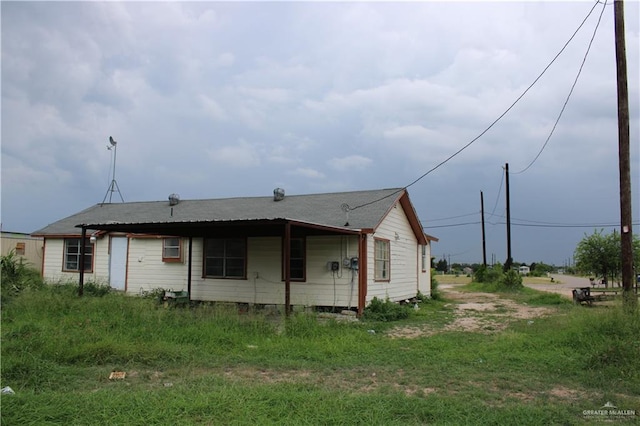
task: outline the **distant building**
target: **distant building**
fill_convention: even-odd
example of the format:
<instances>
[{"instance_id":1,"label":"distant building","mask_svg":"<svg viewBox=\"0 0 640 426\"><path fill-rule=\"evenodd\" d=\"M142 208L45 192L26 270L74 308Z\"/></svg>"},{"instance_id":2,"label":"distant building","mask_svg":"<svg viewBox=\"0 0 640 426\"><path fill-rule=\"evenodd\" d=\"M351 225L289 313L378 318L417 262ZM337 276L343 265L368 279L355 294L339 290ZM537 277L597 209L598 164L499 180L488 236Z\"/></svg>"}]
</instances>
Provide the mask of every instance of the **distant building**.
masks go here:
<instances>
[{"instance_id":1,"label":"distant building","mask_svg":"<svg viewBox=\"0 0 640 426\"><path fill-rule=\"evenodd\" d=\"M525 265L521 266L518 269L519 274L524 275L528 275L530 272L530 267Z\"/></svg>"},{"instance_id":2,"label":"distant building","mask_svg":"<svg viewBox=\"0 0 640 426\"><path fill-rule=\"evenodd\" d=\"M13 251L15 256L30 267L42 272L44 238L40 237L34 237L26 233L12 232L2 231L0 241L2 257Z\"/></svg>"}]
</instances>

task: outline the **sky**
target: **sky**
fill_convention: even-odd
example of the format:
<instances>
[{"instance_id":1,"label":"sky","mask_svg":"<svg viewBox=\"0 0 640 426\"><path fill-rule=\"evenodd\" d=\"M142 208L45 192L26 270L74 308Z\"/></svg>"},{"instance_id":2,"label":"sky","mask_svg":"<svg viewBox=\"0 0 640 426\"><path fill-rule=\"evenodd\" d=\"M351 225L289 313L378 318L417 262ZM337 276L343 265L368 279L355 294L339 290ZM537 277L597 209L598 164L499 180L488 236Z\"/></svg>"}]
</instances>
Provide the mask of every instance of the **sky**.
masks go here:
<instances>
[{"instance_id":1,"label":"sky","mask_svg":"<svg viewBox=\"0 0 640 426\"><path fill-rule=\"evenodd\" d=\"M285 188L286 195L406 187L426 233L439 238L431 253L452 263L482 263L481 192L484 199L487 261L504 262L507 254L505 164L509 165L512 256L516 262L543 262L560 266L571 263L576 243L599 228L608 233L620 227L614 5L585 1L553 2L90 2L1 2L2 63L1 218L3 231L32 232L111 197L113 202L163 200L175 192L183 199L271 196L275 187ZM625 1L634 233L639 230L639 1ZM110 192L115 151L107 149L110 135L117 141L115 178L119 192ZM584 24L560 55L553 60L584 20ZM516 101L550 64L546 72Z\"/></svg>"}]
</instances>

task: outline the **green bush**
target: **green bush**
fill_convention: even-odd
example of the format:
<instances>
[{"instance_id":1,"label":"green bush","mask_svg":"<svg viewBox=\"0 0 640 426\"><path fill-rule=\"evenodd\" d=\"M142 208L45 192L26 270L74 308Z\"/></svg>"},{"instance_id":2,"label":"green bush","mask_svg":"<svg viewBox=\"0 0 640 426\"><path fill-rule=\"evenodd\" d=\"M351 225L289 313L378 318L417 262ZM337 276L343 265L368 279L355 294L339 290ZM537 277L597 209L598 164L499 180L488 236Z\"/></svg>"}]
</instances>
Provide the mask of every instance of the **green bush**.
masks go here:
<instances>
[{"instance_id":1,"label":"green bush","mask_svg":"<svg viewBox=\"0 0 640 426\"><path fill-rule=\"evenodd\" d=\"M439 290L438 287L439 284L436 278L435 270L433 269L432 268L431 275L431 299L436 300L440 300L442 299L442 295Z\"/></svg>"},{"instance_id":2,"label":"green bush","mask_svg":"<svg viewBox=\"0 0 640 426\"><path fill-rule=\"evenodd\" d=\"M503 275L502 266L499 264L497 264L492 267L480 266L474 275L474 281L481 283L497 283L502 279Z\"/></svg>"},{"instance_id":3,"label":"green bush","mask_svg":"<svg viewBox=\"0 0 640 426\"><path fill-rule=\"evenodd\" d=\"M388 322L386 321L392 321L409 318L410 313L410 309L408 306L399 304L391 301L387 298L384 301L376 297L374 297L369 305L364 309L363 318L367 320Z\"/></svg>"},{"instance_id":4,"label":"green bush","mask_svg":"<svg viewBox=\"0 0 640 426\"><path fill-rule=\"evenodd\" d=\"M522 277L518 272L513 270L510 270L503 274L499 281L500 286L506 289L511 290L517 290L523 288Z\"/></svg>"},{"instance_id":5,"label":"green bush","mask_svg":"<svg viewBox=\"0 0 640 426\"><path fill-rule=\"evenodd\" d=\"M44 287L44 282L41 277L39 272L35 269L28 266L28 264L23 263L22 258L16 257L14 249L6 255L1 257L1 302L3 305L19 293L28 288L32 288L36 289Z\"/></svg>"}]
</instances>

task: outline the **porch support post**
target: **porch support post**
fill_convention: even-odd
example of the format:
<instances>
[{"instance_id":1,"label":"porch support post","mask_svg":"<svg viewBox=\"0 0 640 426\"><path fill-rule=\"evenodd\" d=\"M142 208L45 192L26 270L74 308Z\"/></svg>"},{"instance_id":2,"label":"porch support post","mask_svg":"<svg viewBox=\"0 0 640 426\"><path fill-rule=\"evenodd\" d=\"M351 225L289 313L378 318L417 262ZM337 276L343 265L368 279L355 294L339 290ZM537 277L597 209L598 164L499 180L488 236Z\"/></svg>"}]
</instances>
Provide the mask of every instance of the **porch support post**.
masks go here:
<instances>
[{"instance_id":1,"label":"porch support post","mask_svg":"<svg viewBox=\"0 0 640 426\"><path fill-rule=\"evenodd\" d=\"M188 269L187 284L188 300L191 301L191 295L192 273L192 245L193 237L190 236L188 241Z\"/></svg>"},{"instance_id":2,"label":"porch support post","mask_svg":"<svg viewBox=\"0 0 640 426\"><path fill-rule=\"evenodd\" d=\"M285 224L284 247L284 267L285 289L285 315L289 317L291 309L290 302L291 304L290 289L290 258L291 236L291 225L289 221Z\"/></svg>"},{"instance_id":3,"label":"porch support post","mask_svg":"<svg viewBox=\"0 0 640 426\"><path fill-rule=\"evenodd\" d=\"M78 267L79 273L79 283L78 296L83 296L84 276L85 253L86 249L86 227L82 226L81 230L80 253L80 258Z\"/></svg>"},{"instance_id":4,"label":"porch support post","mask_svg":"<svg viewBox=\"0 0 640 426\"><path fill-rule=\"evenodd\" d=\"M361 317L364 311L366 305L367 285L368 278L367 275L367 233L363 233L359 235L359 245L358 252L359 256L358 277L358 317Z\"/></svg>"}]
</instances>

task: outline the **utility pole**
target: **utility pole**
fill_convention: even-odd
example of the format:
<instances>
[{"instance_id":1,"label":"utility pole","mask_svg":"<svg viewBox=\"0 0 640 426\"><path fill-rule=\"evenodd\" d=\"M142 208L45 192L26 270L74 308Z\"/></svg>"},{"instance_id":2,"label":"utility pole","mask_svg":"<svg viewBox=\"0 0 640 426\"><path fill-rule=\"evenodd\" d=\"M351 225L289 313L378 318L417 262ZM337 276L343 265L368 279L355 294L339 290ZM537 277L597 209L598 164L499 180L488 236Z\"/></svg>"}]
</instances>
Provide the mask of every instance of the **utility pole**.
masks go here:
<instances>
[{"instance_id":1,"label":"utility pole","mask_svg":"<svg viewBox=\"0 0 640 426\"><path fill-rule=\"evenodd\" d=\"M509 175L509 166L507 162L505 165L505 180L506 184L505 188L506 192L506 221L507 243L507 259L503 268L505 272L509 271L511 269L511 265L513 261L512 257L511 248L511 232L510 209L510 198Z\"/></svg>"},{"instance_id":2,"label":"utility pole","mask_svg":"<svg viewBox=\"0 0 640 426\"><path fill-rule=\"evenodd\" d=\"M623 305L628 312L636 312L638 305L637 296L632 292L633 270L632 221L630 165L630 150L629 117L626 56L624 16L624 4L622 0L614 0L614 21L617 76L618 122L618 131L620 190L621 232L621 262L623 290Z\"/></svg>"},{"instance_id":3,"label":"utility pole","mask_svg":"<svg viewBox=\"0 0 640 426\"><path fill-rule=\"evenodd\" d=\"M482 235L482 247L483 261L483 265L486 269L487 264L486 255L486 246L485 229L484 212L484 208L483 193L481 190L480 194L481 202L481 213Z\"/></svg>"}]
</instances>

